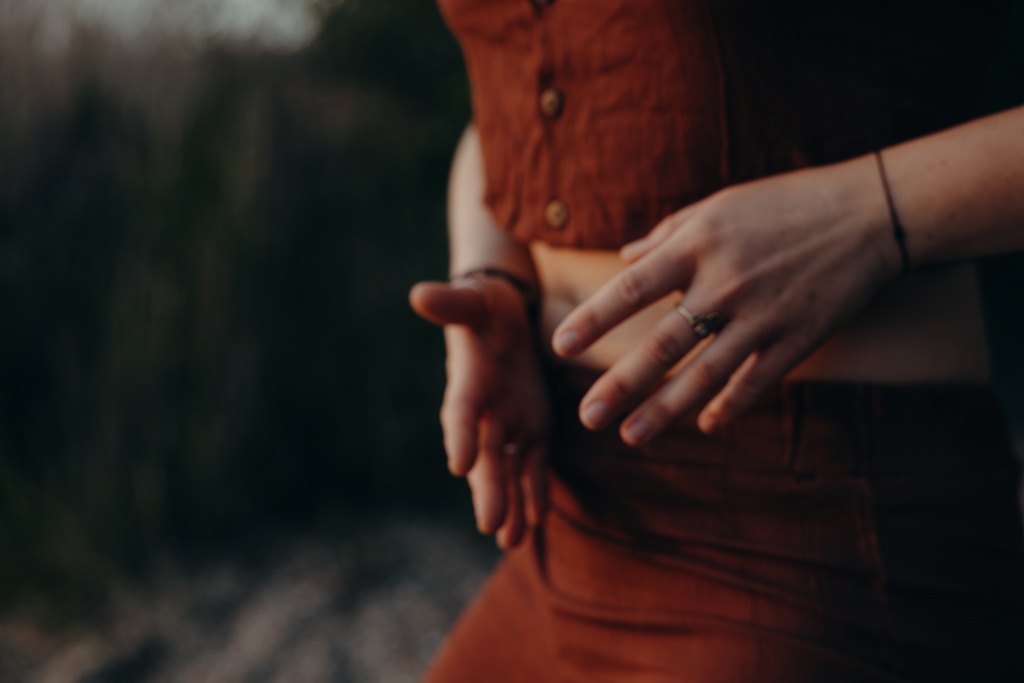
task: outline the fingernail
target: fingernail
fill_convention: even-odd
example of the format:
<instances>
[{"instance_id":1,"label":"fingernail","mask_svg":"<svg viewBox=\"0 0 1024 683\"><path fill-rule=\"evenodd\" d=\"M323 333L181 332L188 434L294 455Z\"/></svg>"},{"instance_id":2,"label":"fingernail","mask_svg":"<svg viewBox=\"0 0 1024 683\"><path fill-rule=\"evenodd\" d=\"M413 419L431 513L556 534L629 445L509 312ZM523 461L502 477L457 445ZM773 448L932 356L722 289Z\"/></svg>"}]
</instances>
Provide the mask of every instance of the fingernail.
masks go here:
<instances>
[{"instance_id":1,"label":"fingernail","mask_svg":"<svg viewBox=\"0 0 1024 683\"><path fill-rule=\"evenodd\" d=\"M627 423L624 427L624 435L627 441L635 445L642 443L650 432L650 426L646 421L641 418L637 418Z\"/></svg>"},{"instance_id":2,"label":"fingernail","mask_svg":"<svg viewBox=\"0 0 1024 683\"><path fill-rule=\"evenodd\" d=\"M582 412L581 419L584 425L590 429L598 429L603 426L609 412L607 404L601 401L595 401L587 406Z\"/></svg>"},{"instance_id":3,"label":"fingernail","mask_svg":"<svg viewBox=\"0 0 1024 683\"><path fill-rule=\"evenodd\" d=\"M567 355L575 352L579 344L579 336L574 332L569 331L561 333L554 338L553 343L553 350L560 355Z\"/></svg>"},{"instance_id":4,"label":"fingernail","mask_svg":"<svg viewBox=\"0 0 1024 683\"><path fill-rule=\"evenodd\" d=\"M698 419L698 426L701 431L707 434L711 434L717 430L719 426L719 423L716 416L702 415Z\"/></svg>"}]
</instances>

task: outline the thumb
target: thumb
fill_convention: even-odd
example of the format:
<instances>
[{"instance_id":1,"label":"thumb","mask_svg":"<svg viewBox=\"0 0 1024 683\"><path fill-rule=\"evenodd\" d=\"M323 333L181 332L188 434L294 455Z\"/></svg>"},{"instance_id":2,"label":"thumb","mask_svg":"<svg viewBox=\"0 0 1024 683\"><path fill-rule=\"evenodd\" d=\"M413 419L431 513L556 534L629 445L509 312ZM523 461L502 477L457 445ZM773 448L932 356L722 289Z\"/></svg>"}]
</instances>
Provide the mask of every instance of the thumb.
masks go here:
<instances>
[{"instance_id":1,"label":"thumb","mask_svg":"<svg viewBox=\"0 0 1024 683\"><path fill-rule=\"evenodd\" d=\"M485 324L487 317L487 307L483 293L471 285L454 286L448 283L436 282L419 282L409 292L409 302L415 312L429 321L439 325L456 325L479 326Z\"/></svg>"}]
</instances>

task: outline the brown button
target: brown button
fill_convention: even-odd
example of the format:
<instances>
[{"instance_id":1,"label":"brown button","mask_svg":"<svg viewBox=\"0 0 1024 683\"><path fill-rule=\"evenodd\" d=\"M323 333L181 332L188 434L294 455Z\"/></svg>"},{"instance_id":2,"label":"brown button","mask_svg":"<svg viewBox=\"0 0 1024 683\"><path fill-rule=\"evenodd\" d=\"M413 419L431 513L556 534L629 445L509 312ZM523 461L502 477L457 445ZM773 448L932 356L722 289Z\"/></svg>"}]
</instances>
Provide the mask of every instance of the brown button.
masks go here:
<instances>
[{"instance_id":1,"label":"brown button","mask_svg":"<svg viewBox=\"0 0 1024 683\"><path fill-rule=\"evenodd\" d=\"M569 218L569 210L567 205L563 202L559 200L550 200L545 207L545 218L548 224L552 229L559 230L565 226Z\"/></svg>"},{"instance_id":2,"label":"brown button","mask_svg":"<svg viewBox=\"0 0 1024 683\"><path fill-rule=\"evenodd\" d=\"M540 110L543 116L551 119L556 118L562 113L564 102L564 94L556 89L550 88L543 91L540 96L539 101Z\"/></svg>"}]
</instances>

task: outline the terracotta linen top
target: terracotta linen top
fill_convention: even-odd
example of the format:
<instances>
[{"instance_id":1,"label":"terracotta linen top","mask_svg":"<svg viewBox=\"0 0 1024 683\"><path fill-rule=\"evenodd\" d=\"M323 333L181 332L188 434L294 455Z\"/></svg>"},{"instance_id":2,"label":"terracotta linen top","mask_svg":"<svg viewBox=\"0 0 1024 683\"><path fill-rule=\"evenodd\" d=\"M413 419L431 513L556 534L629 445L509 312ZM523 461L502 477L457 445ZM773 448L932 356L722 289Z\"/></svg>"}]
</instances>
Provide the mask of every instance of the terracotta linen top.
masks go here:
<instances>
[{"instance_id":1,"label":"terracotta linen top","mask_svg":"<svg viewBox=\"0 0 1024 683\"><path fill-rule=\"evenodd\" d=\"M521 242L540 240L560 247L615 248L646 233L665 216L728 185L784 171L841 160L949 126L979 114L992 51L1005 10L1003 0L438 0L444 17L462 46L472 89L473 118L480 134L487 185L485 200L499 224Z\"/></svg>"}]
</instances>

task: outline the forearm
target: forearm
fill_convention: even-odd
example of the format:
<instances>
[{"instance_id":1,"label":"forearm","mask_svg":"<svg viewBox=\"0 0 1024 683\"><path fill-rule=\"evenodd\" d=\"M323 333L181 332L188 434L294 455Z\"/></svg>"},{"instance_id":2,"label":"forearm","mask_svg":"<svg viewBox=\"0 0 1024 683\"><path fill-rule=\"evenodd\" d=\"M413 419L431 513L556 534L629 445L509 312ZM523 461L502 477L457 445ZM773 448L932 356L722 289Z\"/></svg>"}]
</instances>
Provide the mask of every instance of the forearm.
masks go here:
<instances>
[{"instance_id":1,"label":"forearm","mask_svg":"<svg viewBox=\"0 0 1024 683\"><path fill-rule=\"evenodd\" d=\"M906 244L912 266L1024 249L1024 106L1014 109L887 149L882 152L897 215L906 231Z\"/></svg>"},{"instance_id":2,"label":"forearm","mask_svg":"<svg viewBox=\"0 0 1024 683\"><path fill-rule=\"evenodd\" d=\"M449 182L448 215L450 246L450 275L456 275L484 267L496 267L511 273L529 283L536 283L536 275L529 249L514 240L497 225L484 203L485 179L481 149L476 129L470 124L461 138L455 153Z\"/></svg>"}]
</instances>

